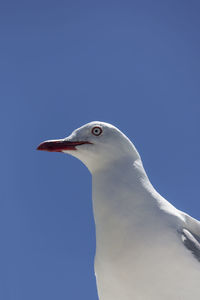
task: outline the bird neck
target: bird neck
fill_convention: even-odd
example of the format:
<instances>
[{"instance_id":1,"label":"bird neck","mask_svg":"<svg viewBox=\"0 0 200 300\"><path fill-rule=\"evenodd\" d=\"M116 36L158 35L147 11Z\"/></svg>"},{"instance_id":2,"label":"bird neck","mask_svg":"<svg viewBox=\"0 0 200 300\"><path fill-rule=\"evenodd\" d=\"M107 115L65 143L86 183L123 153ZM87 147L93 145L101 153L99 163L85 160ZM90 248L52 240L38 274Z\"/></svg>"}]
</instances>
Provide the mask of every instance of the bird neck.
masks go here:
<instances>
[{"instance_id":1,"label":"bird neck","mask_svg":"<svg viewBox=\"0 0 200 300\"><path fill-rule=\"evenodd\" d=\"M131 213L136 215L140 209L144 210L145 207L153 208L152 202L155 202L154 194L156 193L148 178L144 169L140 158L132 162L128 159L122 161L118 161L111 165L109 165L105 168L94 173L92 177L93 201L94 214L96 226L106 221L111 215L115 218L119 217L120 219L124 218Z\"/></svg>"},{"instance_id":2,"label":"bird neck","mask_svg":"<svg viewBox=\"0 0 200 300\"><path fill-rule=\"evenodd\" d=\"M138 228L142 228L144 219L150 222L145 222L145 224L151 224L151 217L155 215L156 205L156 193L149 180L142 165L140 158L138 160L131 163L127 161L119 161L113 165L108 166L106 169L94 173L92 177L93 199L93 206L96 229L96 262L98 262L98 257L103 257L106 259L110 259L114 251L117 258L120 257L120 253L127 243L126 238L129 234L133 237L134 233Z\"/></svg>"}]
</instances>

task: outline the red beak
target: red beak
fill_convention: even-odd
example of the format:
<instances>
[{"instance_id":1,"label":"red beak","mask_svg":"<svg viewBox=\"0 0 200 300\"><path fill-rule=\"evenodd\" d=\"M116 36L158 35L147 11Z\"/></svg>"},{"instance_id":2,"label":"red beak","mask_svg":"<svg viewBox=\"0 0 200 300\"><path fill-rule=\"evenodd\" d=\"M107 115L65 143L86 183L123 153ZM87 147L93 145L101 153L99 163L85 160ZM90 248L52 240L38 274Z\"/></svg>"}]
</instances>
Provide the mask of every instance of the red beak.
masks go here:
<instances>
[{"instance_id":1,"label":"red beak","mask_svg":"<svg viewBox=\"0 0 200 300\"><path fill-rule=\"evenodd\" d=\"M53 152L61 152L64 150L77 150L76 147L77 146L85 144L93 144L87 141L76 141L78 142L69 141L62 139L60 140L53 140L42 142L37 148L37 150L39 150Z\"/></svg>"}]
</instances>

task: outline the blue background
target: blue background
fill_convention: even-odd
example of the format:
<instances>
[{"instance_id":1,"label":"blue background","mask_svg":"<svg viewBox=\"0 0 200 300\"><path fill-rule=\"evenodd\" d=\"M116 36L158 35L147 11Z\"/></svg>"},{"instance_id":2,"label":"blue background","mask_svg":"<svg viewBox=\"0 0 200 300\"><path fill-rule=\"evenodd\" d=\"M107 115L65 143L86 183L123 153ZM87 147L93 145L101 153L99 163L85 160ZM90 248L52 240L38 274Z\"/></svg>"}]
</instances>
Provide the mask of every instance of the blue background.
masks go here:
<instances>
[{"instance_id":1,"label":"blue background","mask_svg":"<svg viewBox=\"0 0 200 300\"><path fill-rule=\"evenodd\" d=\"M173 0L165 1L156 0L116 1L76 1L49 1L45 0L25 1L3 0L0 4L0 25L1 47L0 65L1 125L1 184L0 221L0 300L25 300L46 299L51 300L78 299L97 300L97 295L93 267L95 248L95 235L91 196L91 177L87 169L76 159L68 155L35 151L38 144L43 140L63 137L68 135L76 128L89 121L98 120L112 123L121 129L134 143L142 156L145 168L153 184L159 192L177 207L200 220L200 193L199 189L200 147L200 58L200 17L200 1Z\"/></svg>"}]
</instances>

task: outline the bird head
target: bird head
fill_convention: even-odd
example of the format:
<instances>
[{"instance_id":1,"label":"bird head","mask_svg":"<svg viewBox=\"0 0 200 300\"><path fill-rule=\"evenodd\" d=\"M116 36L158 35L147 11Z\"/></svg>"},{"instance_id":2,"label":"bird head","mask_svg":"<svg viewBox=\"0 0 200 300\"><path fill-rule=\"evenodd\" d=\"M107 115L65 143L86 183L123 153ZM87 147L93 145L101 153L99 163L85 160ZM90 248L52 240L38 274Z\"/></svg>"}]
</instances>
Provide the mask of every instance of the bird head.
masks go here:
<instances>
[{"instance_id":1,"label":"bird head","mask_svg":"<svg viewBox=\"0 0 200 300\"><path fill-rule=\"evenodd\" d=\"M107 167L110 163L114 163L124 158L129 158L133 161L137 159L139 155L133 144L131 142L121 131L112 125L104 122L95 121L86 124L79 128L73 131L72 134L65 138L56 140L48 140L41 143L37 148L37 150L40 150L52 152L61 152L73 155L75 157L81 160L92 173L97 170Z\"/></svg>"}]
</instances>

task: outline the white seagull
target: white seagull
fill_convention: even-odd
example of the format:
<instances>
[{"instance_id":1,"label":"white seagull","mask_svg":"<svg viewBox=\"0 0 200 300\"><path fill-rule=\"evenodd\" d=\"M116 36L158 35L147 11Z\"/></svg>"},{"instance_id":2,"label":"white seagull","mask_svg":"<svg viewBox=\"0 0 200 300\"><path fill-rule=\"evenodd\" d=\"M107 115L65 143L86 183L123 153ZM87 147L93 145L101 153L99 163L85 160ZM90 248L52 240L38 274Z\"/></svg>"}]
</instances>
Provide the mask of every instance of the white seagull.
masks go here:
<instances>
[{"instance_id":1,"label":"white seagull","mask_svg":"<svg viewBox=\"0 0 200 300\"><path fill-rule=\"evenodd\" d=\"M156 191L150 182L143 167L140 156L131 141L118 129L110 124L96 121L87 124L77 129L68 137L58 140L49 140L40 144L37 149L53 152L62 152L73 155L82 161L92 174L92 192L94 215L96 227L96 246L95 271L99 300L192 300L200 299L200 222L173 206Z\"/></svg>"}]
</instances>

